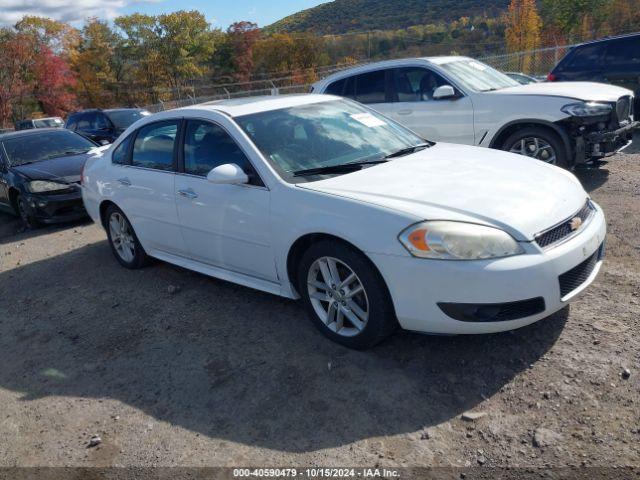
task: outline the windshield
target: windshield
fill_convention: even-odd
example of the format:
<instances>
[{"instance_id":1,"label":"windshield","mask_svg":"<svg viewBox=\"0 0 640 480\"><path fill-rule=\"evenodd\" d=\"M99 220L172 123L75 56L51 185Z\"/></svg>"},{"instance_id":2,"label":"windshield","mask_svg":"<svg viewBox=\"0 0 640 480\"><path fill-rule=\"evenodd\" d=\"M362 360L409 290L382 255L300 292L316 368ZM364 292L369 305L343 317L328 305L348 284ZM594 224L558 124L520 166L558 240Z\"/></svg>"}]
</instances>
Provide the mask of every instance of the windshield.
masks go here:
<instances>
[{"instance_id":1,"label":"windshield","mask_svg":"<svg viewBox=\"0 0 640 480\"><path fill-rule=\"evenodd\" d=\"M42 128L61 127L63 126L63 121L59 118L48 118L44 119L34 119L33 121L34 125L38 128Z\"/></svg>"},{"instance_id":2,"label":"windshield","mask_svg":"<svg viewBox=\"0 0 640 480\"><path fill-rule=\"evenodd\" d=\"M424 144L424 140L403 127L386 119L372 111L347 100L338 100L258 113L236 118L237 122L286 181L293 181L296 172L345 164L383 160L388 156L406 148ZM302 176L307 179L319 174ZM332 175L343 173L331 171Z\"/></svg>"},{"instance_id":3,"label":"windshield","mask_svg":"<svg viewBox=\"0 0 640 480\"><path fill-rule=\"evenodd\" d=\"M5 139L2 143L10 165L17 166L69 155L81 153L85 153L96 146L94 143L78 134L64 130L35 134L23 135Z\"/></svg>"},{"instance_id":4,"label":"windshield","mask_svg":"<svg viewBox=\"0 0 640 480\"><path fill-rule=\"evenodd\" d=\"M143 117L151 115L149 111L143 110L127 109L125 110L118 110L105 112L111 121L117 129L121 129L123 130L127 128L135 122Z\"/></svg>"},{"instance_id":5,"label":"windshield","mask_svg":"<svg viewBox=\"0 0 640 480\"><path fill-rule=\"evenodd\" d=\"M481 62L469 59L465 59L441 64L440 67L444 70L457 82L465 88L478 92L483 92L497 90L509 87L519 86L520 84L506 75Z\"/></svg>"}]
</instances>

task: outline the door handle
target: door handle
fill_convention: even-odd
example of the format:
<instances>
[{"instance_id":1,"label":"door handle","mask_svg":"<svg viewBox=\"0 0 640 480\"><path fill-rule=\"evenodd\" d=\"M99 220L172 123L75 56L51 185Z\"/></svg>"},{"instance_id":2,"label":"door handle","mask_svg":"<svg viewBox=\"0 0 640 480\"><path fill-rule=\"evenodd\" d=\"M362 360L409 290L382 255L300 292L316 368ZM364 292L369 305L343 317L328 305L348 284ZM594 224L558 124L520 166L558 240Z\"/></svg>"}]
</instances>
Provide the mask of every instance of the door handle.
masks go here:
<instances>
[{"instance_id":1,"label":"door handle","mask_svg":"<svg viewBox=\"0 0 640 480\"><path fill-rule=\"evenodd\" d=\"M194 199L198 197L198 195L190 188L188 189L179 190L178 193L179 195L189 199Z\"/></svg>"},{"instance_id":2,"label":"door handle","mask_svg":"<svg viewBox=\"0 0 640 480\"><path fill-rule=\"evenodd\" d=\"M124 177L126 178L122 178L118 179L118 181L121 185L126 186L131 186L131 182L128 178Z\"/></svg>"},{"instance_id":3,"label":"door handle","mask_svg":"<svg viewBox=\"0 0 640 480\"><path fill-rule=\"evenodd\" d=\"M409 115L413 113L413 110L409 109L405 109L407 110L401 110L396 113L399 115Z\"/></svg>"}]
</instances>

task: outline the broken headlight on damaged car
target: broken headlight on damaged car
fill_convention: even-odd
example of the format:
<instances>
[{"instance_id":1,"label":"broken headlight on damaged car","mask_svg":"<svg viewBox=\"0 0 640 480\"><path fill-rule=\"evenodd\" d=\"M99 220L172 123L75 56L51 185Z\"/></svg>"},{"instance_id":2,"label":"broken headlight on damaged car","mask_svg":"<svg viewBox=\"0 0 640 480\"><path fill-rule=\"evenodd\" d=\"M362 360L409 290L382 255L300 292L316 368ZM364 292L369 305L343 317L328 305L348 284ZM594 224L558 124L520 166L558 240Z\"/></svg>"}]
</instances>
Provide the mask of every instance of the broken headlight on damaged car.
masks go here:
<instances>
[{"instance_id":1,"label":"broken headlight on damaged car","mask_svg":"<svg viewBox=\"0 0 640 480\"><path fill-rule=\"evenodd\" d=\"M409 252L416 257L445 260L476 260L500 258L524 253L524 249L511 235L500 229L482 225L451 221L428 221L413 225L403 231L399 236L399 240Z\"/></svg>"},{"instance_id":2,"label":"broken headlight on damaged car","mask_svg":"<svg viewBox=\"0 0 640 480\"><path fill-rule=\"evenodd\" d=\"M569 115L576 117L588 117L606 115L610 113L613 109L612 105L606 103L588 102L579 102L577 103L567 104L561 108L561 111Z\"/></svg>"}]
</instances>

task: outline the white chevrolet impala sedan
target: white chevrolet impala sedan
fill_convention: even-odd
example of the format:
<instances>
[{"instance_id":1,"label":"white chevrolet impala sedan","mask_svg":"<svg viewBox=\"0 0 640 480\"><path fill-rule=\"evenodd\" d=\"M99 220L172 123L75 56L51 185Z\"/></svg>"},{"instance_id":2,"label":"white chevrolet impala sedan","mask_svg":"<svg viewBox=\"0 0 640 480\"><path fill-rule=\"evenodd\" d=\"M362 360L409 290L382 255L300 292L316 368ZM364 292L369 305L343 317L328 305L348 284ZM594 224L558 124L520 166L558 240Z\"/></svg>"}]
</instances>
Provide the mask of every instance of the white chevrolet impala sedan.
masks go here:
<instances>
[{"instance_id":1,"label":"white chevrolet impala sedan","mask_svg":"<svg viewBox=\"0 0 640 480\"><path fill-rule=\"evenodd\" d=\"M232 282L293 299L301 298L313 321L327 337L352 348L367 348L377 343L398 327L427 333L462 334L486 333L518 328L541 319L564 307L593 281L602 263L606 227L604 215L571 173L541 161L501 151L426 141L393 121L357 103L331 96L302 95L222 101L160 113L134 123L110 148L87 162L82 176L84 204L91 217L105 227L115 258L126 268L140 268L151 257Z\"/></svg>"}]
</instances>

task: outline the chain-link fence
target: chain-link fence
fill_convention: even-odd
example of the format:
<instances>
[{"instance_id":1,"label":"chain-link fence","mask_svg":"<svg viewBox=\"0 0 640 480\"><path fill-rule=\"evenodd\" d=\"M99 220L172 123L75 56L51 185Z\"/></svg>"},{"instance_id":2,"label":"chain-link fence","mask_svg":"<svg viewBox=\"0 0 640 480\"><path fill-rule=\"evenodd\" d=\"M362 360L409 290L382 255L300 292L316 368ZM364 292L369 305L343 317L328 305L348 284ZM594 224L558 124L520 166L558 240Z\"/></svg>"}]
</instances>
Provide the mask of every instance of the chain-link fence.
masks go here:
<instances>
[{"instance_id":1,"label":"chain-link fence","mask_svg":"<svg viewBox=\"0 0 640 480\"><path fill-rule=\"evenodd\" d=\"M529 51L507 54L487 56L480 58L480 60L501 71L508 72L520 72L535 76L546 76L558 62L567 53L571 46L556 46Z\"/></svg>"},{"instance_id":2,"label":"chain-link fence","mask_svg":"<svg viewBox=\"0 0 640 480\"><path fill-rule=\"evenodd\" d=\"M253 96L276 95L295 93L307 93L310 88L310 83L299 80L295 77L283 77L220 85L204 86L199 87L198 91L203 92L196 95L188 95L180 99L162 102L144 107L153 113L212 101ZM546 76L571 47L566 45L545 48L529 51L480 57L479 59L501 71L508 72L520 72L539 77ZM340 65L342 66L323 67L314 72L320 79L338 71L355 65Z\"/></svg>"}]
</instances>

